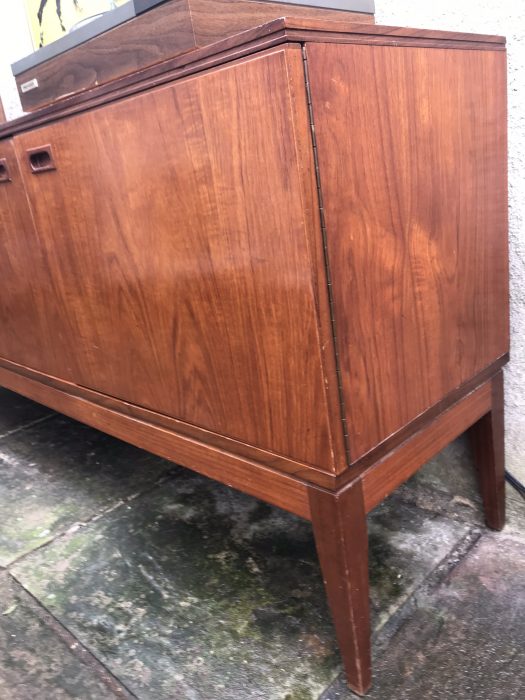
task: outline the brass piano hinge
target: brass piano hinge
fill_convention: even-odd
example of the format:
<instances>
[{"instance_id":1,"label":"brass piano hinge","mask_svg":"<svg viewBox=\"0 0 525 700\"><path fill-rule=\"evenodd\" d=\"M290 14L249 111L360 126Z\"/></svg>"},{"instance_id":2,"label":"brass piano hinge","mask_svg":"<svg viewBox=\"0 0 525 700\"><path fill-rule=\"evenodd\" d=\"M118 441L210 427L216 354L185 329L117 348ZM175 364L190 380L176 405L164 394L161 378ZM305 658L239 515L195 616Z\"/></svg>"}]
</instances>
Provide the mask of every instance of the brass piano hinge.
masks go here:
<instances>
[{"instance_id":1,"label":"brass piano hinge","mask_svg":"<svg viewBox=\"0 0 525 700\"><path fill-rule=\"evenodd\" d=\"M318 153L318 149L313 111L306 47L303 45L302 49L309 120L311 133L319 208L320 223L322 236L327 285L332 333L334 348L337 380L341 419L343 428L345 451L348 464L350 464L350 449L347 418L345 406L339 355L337 345L337 337L330 265L327 242L327 232L323 200Z\"/></svg>"}]
</instances>

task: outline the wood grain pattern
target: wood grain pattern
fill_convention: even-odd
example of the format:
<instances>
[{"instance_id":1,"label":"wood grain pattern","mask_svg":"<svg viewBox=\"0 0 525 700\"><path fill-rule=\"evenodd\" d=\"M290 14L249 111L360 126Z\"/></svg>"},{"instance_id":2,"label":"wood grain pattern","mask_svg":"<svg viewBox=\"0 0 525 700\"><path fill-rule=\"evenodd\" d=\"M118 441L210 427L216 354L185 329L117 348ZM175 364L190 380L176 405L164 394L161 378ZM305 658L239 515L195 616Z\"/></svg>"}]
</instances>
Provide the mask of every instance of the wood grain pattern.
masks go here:
<instances>
[{"instance_id":1,"label":"wood grain pattern","mask_svg":"<svg viewBox=\"0 0 525 700\"><path fill-rule=\"evenodd\" d=\"M366 513L370 511L448 444L464 432L492 409L492 381L489 381L444 412L430 424L414 434L387 456L375 463L358 478L362 480Z\"/></svg>"},{"instance_id":2,"label":"wood grain pattern","mask_svg":"<svg viewBox=\"0 0 525 700\"><path fill-rule=\"evenodd\" d=\"M0 184L0 356L30 365L38 365L42 354L56 358L54 339L47 334L47 315L52 313L40 291L33 283L37 278L47 286L52 285L48 269L43 258L19 167L12 142L4 139L0 144L0 160L4 160L9 173L9 180Z\"/></svg>"},{"instance_id":3,"label":"wood grain pattern","mask_svg":"<svg viewBox=\"0 0 525 700\"><path fill-rule=\"evenodd\" d=\"M412 421L397 432L393 434L357 460L351 463L348 470L342 474L337 475L334 486L338 489L350 482L388 454L392 452L408 438L422 429L429 426L437 418L455 404L473 392L477 388L491 379L509 360L509 354L507 353L479 373L444 397L436 404L419 415Z\"/></svg>"},{"instance_id":4,"label":"wood grain pattern","mask_svg":"<svg viewBox=\"0 0 525 700\"><path fill-rule=\"evenodd\" d=\"M61 350L59 364L42 352L34 368L155 411L329 471L333 470L333 448L327 417L324 375L320 348L321 341L308 228L305 224L303 153L296 149L289 80L294 73L296 83L304 79L300 49L289 47L241 63L16 137L16 146L21 158L29 148L45 143L52 146L57 170L36 176L24 169L26 185L53 285L46 276L27 280L48 300L47 333Z\"/></svg>"},{"instance_id":5,"label":"wood grain pattern","mask_svg":"<svg viewBox=\"0 0 525 700\"><path fill-rule=\"evenodd\" d=\"M505 53L335 44L310 44L307 51L333 291L336 332L352 462L356 460L509 350L507 245Z\"/></svg>"},{"instance_id":6,"label":"wood grain pattern","mask_svg":"<svg viewBox=\"0 0 525 700\"><path fill-rule=\"evenodd\" d=\"M284 2L272 2L268 0L189 0L190 11L195 34L196 47L210 44L230 35L235 34L251 27L262 24L280 17L290 16L295 20L307 25L312 21L317 20L322 23L334 23L340 19L346 23L356 23L373 24L374 16L370 14L349 11L297 5L288 5Z\"/></svg>"},{"instance_id":7,"label":"wood grain pattern","mask_svg":"<svg viewBox=\"0 0 525 700\"><path fill-rule=\"evenodd\" d=\"M417 46L422 44L437 48L450 48L459 47L475 50L505 50L505 41L504 37L386 27L368 24L321 22L310 21L306 23L286 16L252 28L202 48L189 51L146 68L57 101L40 109L36 112L9 122L0 128L0 139L49 122L168 82L286 42L318 42L375 43L382 42L397 45Z\"/></svg>"},{"instance_id":8,"label":"wood grain pattern","mask_svg":"<svg viewBox=\"0 0 525 700\"><path fill-rule=\"evenodd\" d=\"M310 465L288 458L270 451L264 450L171 417L101 393L73 383L62 378L49 375L4 358L0 356L0 367L33 380L45 386L49 386L62 392L85 400L113 411L168 430L178 434L209 445L223 451L233 453L252 462L256 462L273 470L284 472L304 481L323 487L335 490L336 486L335 475L316 469Z\"/></svg>"},{"instance_id":9,"label":"wood grain pattern","mask_svg":"<svg viewBox=\"0 0 525 700\"><path fill-rule=\"evenodd\" d=\"M299 481L289 476L276 472L237 456L130 416L124 415L15 373L0 367L0 385L122 440L187 467L197 472L305 518L310 519L310 511L307 487Z\"/></svg>"},{"instance_id":10,"label":"wood grain pattern","mask_svg":"<svg viewBox=\"0 0 525 700\"><path fill-rule=\"evenodd\" d=\"M96 86L167 60L177 55L212 43L290 13L299 18L335 19L341 16L349 17L356 22L373 22L373 15L359 13L253 0L171 0L155 8L75 47L70 50L18 75L16 79L18 86L29 80L36 78L39 84L37 89L24 93L19 90L21 102L25 111L32 111L61 97Z\"/></svg>"},{"instance_id":11,"label":"wood grain pattern","mask_svg":"<svg viewBox=\"0 0 525 700\"><path fill-rule=\"evenodd\" d=\"M334 621L338 641L342 656L348 683L351 689L361 695L365 694L371 685L371 660L368 567L368 535L362 487L359 481L341 493L336 495L311 487L309 491L311 515L316 545L328 599Z\"/></svg>"},{"instance_id":12,"label":"wood grain pattern","mask_svg":"<svg viewBox=\"0 0 525 700\"><path fill-rule=\"evenodd\" d=\"M440 39L426 38L415 36L398 36L387 34L370 34L353 31L347 34L338 31L301 29L295 27L286 29L286 35L289 41L304 43L333 43L356 44L375 46L412 47L442 49L468 50L498 52L505 52L505 45L498 43L490 43L483 41L475 42L471 40L459 40L447 38Z\"/></svg>"},{"instance_id":13,"label":"wood grain pattern","mask_svg":"<svg viewBox=\"0 0 525 700\"><path fill-rule=\"evenodd\" d=\"M124 76L115 80L63 98L45 106L32 113L25 115L0 126L0 138L10 137L18 133L113 102L210 69L269 48L275 47L286 43L286 32L284 28L284 20L277 20L262 27L257 27L215 44L180 55L146 69Z\"/></svg>"},{"instance_id":14,"label":"wood grain pattern","mask_svg":"<svg viewBox=\"0 0 525 700\"><path fill-rule=\"evenodd\" d=\"M329 33L339 33L347 35L347 40L352 41L352 35L368 35L369 40L375 36L415 39L431 39L437 42L444 41L450 41L453 49L453 42L490 43L494 49L499 44L504 45L506 40L504 36L452 31L434 30L418 28L361 23L345 20L342 15L328 21L315 18L305 19L297 15L290 16L285 19L286 26L291 29L311 31L311 38L316 32Z\"/></svg>"},{"instance_id":15,"label":"wood grain pattern","mask_svg":"<svg viewBox=\"0 0 525 700\"><path fill-rule=\"evenodd\" d=\"M174 55L188 51L195 47L194 35L187 0L172 0L83 43L76 47L18 75L16 79L23 109L30 112L63 96L85 90L153 64L160 62ZM38 79L38 88L25 93L21 92L20 85L34 78Z\"/></svg>"},{"instance_id":16,"label":"wood grain pattern","mask_svg":"<svg viewBox=\"0 0 525 700\"><path fill-rule=\"evenodd\" d=\"M504 408L503 385L503 374L500 370L491 382L491 410L472 426L469 432L475 456L481 493L483 501L487 526L495 530L503 529L505 522L505 469L504 446Z\"/></svg>"}]
</instances>

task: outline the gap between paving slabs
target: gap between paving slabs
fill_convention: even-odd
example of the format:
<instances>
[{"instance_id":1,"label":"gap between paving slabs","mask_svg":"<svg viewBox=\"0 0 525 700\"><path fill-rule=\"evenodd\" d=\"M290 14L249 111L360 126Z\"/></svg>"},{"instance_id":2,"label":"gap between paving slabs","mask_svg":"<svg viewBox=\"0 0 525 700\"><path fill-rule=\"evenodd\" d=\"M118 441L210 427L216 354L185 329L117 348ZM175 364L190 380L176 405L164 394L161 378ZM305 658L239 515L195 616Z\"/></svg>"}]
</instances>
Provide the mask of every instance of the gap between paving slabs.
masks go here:
<instances>
[{"instance_id":1,"label":"gap between paving slabs","mask_svg":"<svg viewBox=\"0 0 525 700\"><path fill-rule=\"evenodd\" d=\"M43 422L33 423L10 433L0 440L0 557L0 565L5 566L65 532L77 523L87 522L103 513L149 489L163 477L174 470L173 464L63 416L52 414ZM0 402L0 429L6 422L6 404Z\"/></svg>"},{"instance_id":2,"label":"gap between paving slabs","mask_svg":"<svg viewBox=\"0 0 525 700\"><path fill-rule=\"evenodd\" d=\"M104 700L117 697L126 698L133 697L91 654L80 645L78 641L57 623L51 615L5 571L0 574L0 696L6 700L28 700L36 697L40 700L55 700L71 698Z\"/></svg>"}]
</instances>

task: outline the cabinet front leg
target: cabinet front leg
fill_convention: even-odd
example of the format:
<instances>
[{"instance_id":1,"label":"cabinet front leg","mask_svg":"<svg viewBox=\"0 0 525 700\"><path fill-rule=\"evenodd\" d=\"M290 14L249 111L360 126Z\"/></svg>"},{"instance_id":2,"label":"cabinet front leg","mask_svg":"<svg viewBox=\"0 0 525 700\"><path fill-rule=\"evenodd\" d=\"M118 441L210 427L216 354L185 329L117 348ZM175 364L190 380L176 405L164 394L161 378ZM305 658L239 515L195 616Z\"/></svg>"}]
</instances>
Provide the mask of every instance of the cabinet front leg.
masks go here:
<instances>
[{"instance_id":1,"label":"cabinet front leg","mask_svg":"<svg viewBox=\"0 0 525 700\"><path fill-rule=\"evenodd\" d=\"M500 370L492 380L492 404L491 411L484 416L470 428L469 433L474 454L487 526L495 530L501 530L505 523L505 477L504 454L504 413L503 374Z\"/></svg>"},{"instance_id":2,"label":"cabinet front leg","mask_svg":"<svg viewBox=\"0 0 525 700\"><path fill-rule=\"evenodd\" d=\"M336 633L349 685L352 690L361 695L365 694L371 685L371 654L368 561L368 537L362 487L360 480L338 494L330 493L310 486L309 495L314 535L327 595L335 626Z\"/></svg>"}]
</instances>

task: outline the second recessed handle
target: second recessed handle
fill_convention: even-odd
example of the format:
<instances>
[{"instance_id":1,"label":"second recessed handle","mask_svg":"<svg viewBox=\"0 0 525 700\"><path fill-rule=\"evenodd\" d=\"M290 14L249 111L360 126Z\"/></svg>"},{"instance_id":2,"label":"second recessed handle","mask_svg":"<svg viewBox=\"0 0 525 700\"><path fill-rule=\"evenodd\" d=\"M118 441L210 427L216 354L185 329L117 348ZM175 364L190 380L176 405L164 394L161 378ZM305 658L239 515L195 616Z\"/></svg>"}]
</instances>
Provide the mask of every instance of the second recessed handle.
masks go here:
<instances>
[{"instance_id":1,"label":"second recessed handle","mask_svg":"<svg viewBox=\"0 0 525 700\"><path fill-rule=\"evenodd\" d=\"M32 173L36 174L57 169L54 160L51 145L46 145L37 148L29 149L26 151L29 163Z\"/></svg>"},{"instance_id":2,"label":"second recessed handle","mask_svg":"<svg viewBox=\"0 0 525 700\"><path fill-rule=\"evenodd\" d=\"M0 183L10 182L11 180L8 166L6 158L0 158Z\"/></svg>"}]
</instances>

